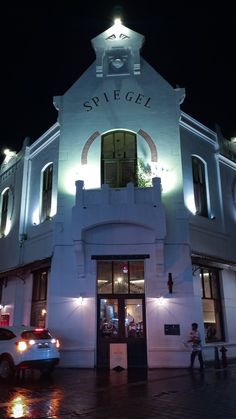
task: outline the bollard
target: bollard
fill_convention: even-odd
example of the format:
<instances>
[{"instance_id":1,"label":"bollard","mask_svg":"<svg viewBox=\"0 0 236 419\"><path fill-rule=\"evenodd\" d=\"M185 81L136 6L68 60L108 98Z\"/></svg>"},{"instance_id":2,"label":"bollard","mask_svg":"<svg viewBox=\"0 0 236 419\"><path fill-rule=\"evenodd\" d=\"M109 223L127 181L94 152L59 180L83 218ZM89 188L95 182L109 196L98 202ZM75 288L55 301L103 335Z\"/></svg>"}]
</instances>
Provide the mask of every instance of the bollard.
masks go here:
<instances>
[{"instance_id":1,"label":"bollard","mask_svg":"<svg viewBox=\"0 0 236 419\"><path fill-rule=\"evenodd\" d=\"M214 363L215 369L220 369L220 362L218 350L218 348L216 345L215 350L215 365Z\"/></svg>"},{"instance_id":2,"label":"bollard","mask_svg":"<svg viewBox=\"0 0 236 419\"><path fill-rule=\"evenodd\" d=\"M227 350L223 345L220 350L220 351L222 355L221 354L222 360L222 364L223 368L226 368L227 366L227 358L226 354Z\"/></svg>"}]
</instances>

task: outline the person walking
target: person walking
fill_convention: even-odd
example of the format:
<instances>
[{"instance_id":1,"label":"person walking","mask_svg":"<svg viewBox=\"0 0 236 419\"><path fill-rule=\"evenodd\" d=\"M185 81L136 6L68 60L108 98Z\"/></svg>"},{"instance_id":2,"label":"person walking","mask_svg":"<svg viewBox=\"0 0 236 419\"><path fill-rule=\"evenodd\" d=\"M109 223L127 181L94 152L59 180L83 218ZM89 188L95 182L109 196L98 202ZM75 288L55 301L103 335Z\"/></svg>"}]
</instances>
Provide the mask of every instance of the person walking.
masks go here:
<instances>
[{"instance_id":1,"label":"person walking","mask_svg":"<svg viewBox=\"0 0 236 419\"><path fill-rule=\"evenodd\" d=\"M203 370L204 368L204 364L203 360L202 353L201 336L199 331L198 330L198 324L194 322L193 324L192 322L192 329L189 334L189 338L188 342L190 342L192 346L192 349L190 359L190 368L193 369L195 358L198 357L199 362L200 366L200 370Z\"/></svg>"}]
</instances>

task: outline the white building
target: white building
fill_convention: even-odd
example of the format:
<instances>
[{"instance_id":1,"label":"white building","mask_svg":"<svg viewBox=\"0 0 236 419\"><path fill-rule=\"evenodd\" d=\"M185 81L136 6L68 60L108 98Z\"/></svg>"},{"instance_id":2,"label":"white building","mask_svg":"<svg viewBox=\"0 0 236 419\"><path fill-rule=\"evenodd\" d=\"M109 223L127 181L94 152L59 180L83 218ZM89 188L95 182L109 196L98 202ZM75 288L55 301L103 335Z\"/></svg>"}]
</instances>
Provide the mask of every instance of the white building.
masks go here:
<instances>
[{"instance_id":1,"label":"white building","mask_svg":"<svg viewBox=\"0 0 236 419\"><path fill-rule=\"evenodd\" d=\"M139 54L145 37L117 23L92 40L97 59L66 93L53 99L58 113L58 121L31 145L25 141L19 154L8 152L1 166L0 241L0 302L1 324L22 324L49 327L61 340L61 365L81 367L109 366L111 349L118 343L127 349L127 366L170 367L186 367L189 363L189 349L184 346L192 322L197 322L203 337L205 359L214 359L214 348L224 345L228 350L228 357L236 357L236 254L236 147L233 141L226 140L181 111L185 93L183 89L174 88L155 71Z\"/></svg>"}]
</instances>

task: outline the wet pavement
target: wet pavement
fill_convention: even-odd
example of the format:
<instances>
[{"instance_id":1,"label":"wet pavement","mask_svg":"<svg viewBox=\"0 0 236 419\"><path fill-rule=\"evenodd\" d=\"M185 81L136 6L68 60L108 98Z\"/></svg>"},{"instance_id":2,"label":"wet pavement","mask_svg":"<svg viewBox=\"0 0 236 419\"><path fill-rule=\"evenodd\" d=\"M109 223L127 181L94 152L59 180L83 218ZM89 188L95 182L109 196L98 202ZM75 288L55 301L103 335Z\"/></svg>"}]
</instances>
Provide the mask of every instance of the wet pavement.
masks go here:
<instances>
[{"instance_id":1,"label":"wet pavement","mask_svg":"<svg viewBox=\"0 0 236 419\"><path fill-rule=\"evenodd\" d=\"M229 419L236 418L236 365L230 365L225 369L206 368L203 374L197 369L192 372L186 369L173 369L137 370L132 372L100 371L88 369L69 369L57 368L51 379L41 379L36 372L32 373L28 372L24 378L7 385L0 382L0 418L54 418L70 419L74 418L113 419L171 419L184 418L193 419L215 418Z\"/></svg>"}]
</instances>

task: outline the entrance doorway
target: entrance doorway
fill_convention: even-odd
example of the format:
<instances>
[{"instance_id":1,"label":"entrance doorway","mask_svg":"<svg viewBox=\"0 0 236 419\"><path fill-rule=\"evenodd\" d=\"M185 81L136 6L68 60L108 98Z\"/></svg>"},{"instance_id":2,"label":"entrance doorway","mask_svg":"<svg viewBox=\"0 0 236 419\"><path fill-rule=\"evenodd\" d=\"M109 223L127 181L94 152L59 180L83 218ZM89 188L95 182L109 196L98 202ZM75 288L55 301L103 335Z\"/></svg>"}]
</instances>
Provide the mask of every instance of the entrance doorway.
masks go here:
<instances>
[{"instance_id":1,"label":"entrance doorway","mask_svg":"<svg viewBox=\"0 0 236 419\"><path fill-rule=\"evenodd\" d=\"M97 357L97 367L109 368L110 360L110 343L125 343L127 346L127 362L128 368L141 367L146 367L147 365L146 333L145 314L145 302L144 295L114 295L98 296L98 304Z\"/></svg>"},{"instance_id":2,"label":"entrance doorway","mask_svg":"<svg viewBox=\"0 0 236 419\"><path fill-rule=\"evenodd\" d=\"M144 260L133 257L128 260L124 256L120 259L102 260L97 260L97 367L109 368L110 364L110 345L115 343L120 344L125 344L127 348L127 364L128 368L137 367L147 367L146 331L145 310L145 297L144 264Z\"/></svg>"}]
</instances>

